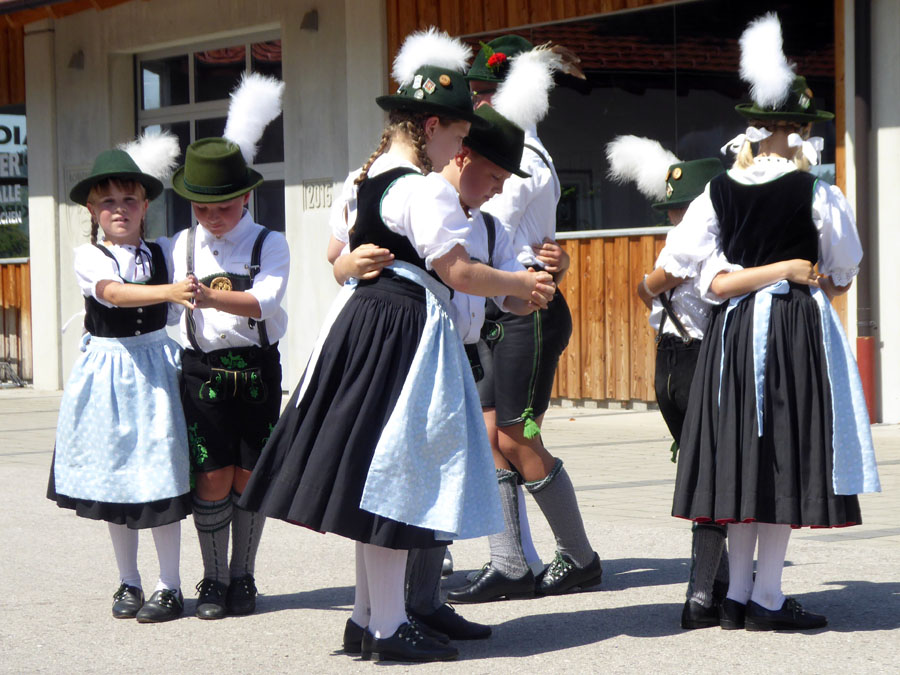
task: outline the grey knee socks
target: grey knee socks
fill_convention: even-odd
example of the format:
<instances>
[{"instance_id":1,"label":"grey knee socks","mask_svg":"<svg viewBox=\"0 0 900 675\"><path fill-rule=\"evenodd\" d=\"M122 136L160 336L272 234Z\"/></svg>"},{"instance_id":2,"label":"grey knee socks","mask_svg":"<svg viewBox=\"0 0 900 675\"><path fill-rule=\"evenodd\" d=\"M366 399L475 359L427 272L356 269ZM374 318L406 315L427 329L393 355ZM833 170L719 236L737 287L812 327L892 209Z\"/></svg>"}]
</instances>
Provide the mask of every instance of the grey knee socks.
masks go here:
<instances>
[{"instance_id":1,"label":"grey knee socks","mask_svg":"<svg viewBox=\"0 0 900 675\"><path fill-rule=\"evenodd\" d=\"M553 468L546 477L538 481L526 482L525 487L532 494L543 513L555 537L558 551L566 555L580 568L587 567L593 560L595 554L587 537L572 483L563 465L562 460L557 459Z\"/></svg>"},{"instance_id":2,"label":"grey knee socks","mask_svg":"<svg viewBox=\"0 0 900 675\"><path fill-rule=\"evenodd\" d=\"M233 503L230 494L223 499L216 501L204 501L193 495L193 515L202 555L204 570L204 578L209 578L227 585L230 579L228 564L229 527L232 521L233 511Z\"/></svg>"},{"instance_id":3,"label":"grey knee socks","mask_svg":"<svg viewBox=\"0 0 900 675\"><path fill-rule=\"evenodd\" d=\"M496 469L505 526L505 530L501 533L488 536L491 558L491 566L509 578L520 578L530 571L522 548L517 494L516 473L506 469Z\"/></svg>"},{"instance_id":4,"label":"grey knee socks","mask_svg":"<svg viewBox=\"0 0 900 675\"><path fill-rule=\"evenodd\" d=\"M710 607L714 600L713 594L714 582L721 565L722 555L725 542L725 529L719 526L698 524L693 527L691 566L690 578L686 596L688 600L692 600L706 607ZM726 561L725 573L727 582L727 563Z\"/></svg>"},{"instance_id":5,"label":"grey knee socks","mask_svg":"<svg viewBox=\"0 0 900 675\"><path fill-rule=\"evenodd\" d=\"M246 575L253 575L255 571L255 561L261 537L265 523L266 517L256 512L246 510L237 505L240 495L232 491L232 496L234 503L232 526L232 552L230 564L230 579L236 579Z\"/></svg>"}]
</instances>

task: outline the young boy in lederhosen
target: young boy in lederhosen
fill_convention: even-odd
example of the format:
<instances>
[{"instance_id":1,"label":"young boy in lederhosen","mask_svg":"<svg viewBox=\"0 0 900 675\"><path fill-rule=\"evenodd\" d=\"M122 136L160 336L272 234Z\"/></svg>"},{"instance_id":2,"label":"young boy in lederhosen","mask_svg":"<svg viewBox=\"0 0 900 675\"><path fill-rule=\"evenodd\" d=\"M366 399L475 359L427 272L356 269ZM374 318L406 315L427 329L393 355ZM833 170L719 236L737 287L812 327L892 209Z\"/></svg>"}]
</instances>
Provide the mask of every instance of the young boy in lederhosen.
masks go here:
<instances>
[{"instance_id":1,"label":"young boy in lederhosen","mask_svg":"<svg viewBox=\"0 0 900 675\"><path fill-rule=\"evenodd\" d=\"M197 586L199 597L195 615L203 619L219 619L227 614L242 615L255 611L255 558L265 519L259 514L241 509L236 503L279 415L281 400L281 365L277 344L286 332L287 316L281 305L289 274L289 250L284 236L254 222L247 208L251 191L264 181L261 175L250 167L241 147L226 138L199 139L188 147L184 164L171 179L176 194L190 201L198 224L177 234L170 247L175 280L194 275L198 283L194 309L185 312L181 325L181 340L184 347L182 394L193 473L193 509L204 566L204 576ZM252 75L243 82L261 86L280 101L282 83ZM229 562L229 534L232 540Z\"/></svg>"}]
</instances>

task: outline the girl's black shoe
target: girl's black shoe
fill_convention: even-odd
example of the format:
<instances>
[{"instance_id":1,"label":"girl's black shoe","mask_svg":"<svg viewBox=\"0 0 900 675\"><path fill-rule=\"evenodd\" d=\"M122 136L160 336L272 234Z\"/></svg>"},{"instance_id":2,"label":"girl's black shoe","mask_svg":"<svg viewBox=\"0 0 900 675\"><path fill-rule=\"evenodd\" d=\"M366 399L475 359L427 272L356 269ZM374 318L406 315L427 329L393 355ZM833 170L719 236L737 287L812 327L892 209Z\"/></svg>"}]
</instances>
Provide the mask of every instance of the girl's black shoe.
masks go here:
<instances>
[{"instance_id":1,"label":"girl's black shoe","mask_svg":"<svg viewBox=\"0 0 900 675\"><path fill-rule=\"evenodd\" d=\"M144 602L144 597L143 592L140 588L122 583L114 595L114 603L112 607L112 614L114 618L121 619L130 619L135 617L142 606Z\"/></svg>"},{"instance_id":2,"label":"girl's black shoe","mask_svg":"<svg viewBox=\"0 0 900 675\"><path fill-rule=\"evenodd\" d=\"M762 631L807 630L821 628L827 626L827 620L825 616L813 613L803 609L799 602L792 598L786 598L780 610L770 610L752 601L747 603L745 626L747 631Z\"/></svg>"},{"instance_id":3,"label":"girl's black shoe","mask_svg":"<svg viewBox=\"0 0 900 675\"><path fill-rule=\"evenodd\" d=\"M458 650L451 645L443 643L425 636L414 624L405 623L400 625L393 635L387 638L375 638L367 629L363 635L361 649L361 658L366 661L374 656L377 661L431 662L455 660L458 656Z\"/></svg>"},{"instance_id":4,"label":"girl's black shoe","mask_svg":"<svg viewBox=\"0 0 900 675\"><path fill-rule=\"evenodd\" d=\"M743 629L745 625L745 621L746 605L726 597L719 607L719 624L722 629L727 630L732 630Z\"/></svg>"},{"instance_id":5,"label":"girl's black shoe","mask_svg":"<svg viewBox=\"0 0 900 675\"><path fill-rule=\"evenodd\" d=\"M179 618L183 614L184 600L180 589L162 589L154 592L149 599L137 613L136 620L140 623L157 623L169 621Z\"/></svg>"}]
</instances>

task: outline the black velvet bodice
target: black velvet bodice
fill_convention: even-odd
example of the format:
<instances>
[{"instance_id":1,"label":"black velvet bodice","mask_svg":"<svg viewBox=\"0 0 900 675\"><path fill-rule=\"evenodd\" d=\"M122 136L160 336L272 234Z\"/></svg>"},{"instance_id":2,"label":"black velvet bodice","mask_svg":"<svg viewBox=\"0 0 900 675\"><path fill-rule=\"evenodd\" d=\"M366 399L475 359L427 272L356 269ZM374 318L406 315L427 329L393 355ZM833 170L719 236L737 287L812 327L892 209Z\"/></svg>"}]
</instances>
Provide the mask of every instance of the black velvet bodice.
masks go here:
<instances>
[{"instance_id":1,"label":"black velvet bodice","mask_svg":"<svg viewBox=\"0 0 900 675\"><path fill-rule=\"evenodd\" d=\"M166 327L168 307L166 302L140 307L107 307L92 297L85 297L85 328L92 336L120 338L144 334ZM147 244L152 256L152 274L146 285L158 285L168 283L168 272L164 255L160 246L154 243ZM113 255L102 247L98 247L108 255Z\"/></svg>"},{"instance_id":2,"label":"black velvet bodice","mask_svg":"<svg viewBox=\"0 0 900 675\"><path fill-rule=\"evenodd\" d=\"M767 183L747 185L736 182L725 174L718 175L710 184L710 197L719 222L721 247L729 261L747 268L797 258L816 263L818 259L818 235L812 217L812 204L816 177L805 172L793 171Z\"/></svg>"}]
</instances>

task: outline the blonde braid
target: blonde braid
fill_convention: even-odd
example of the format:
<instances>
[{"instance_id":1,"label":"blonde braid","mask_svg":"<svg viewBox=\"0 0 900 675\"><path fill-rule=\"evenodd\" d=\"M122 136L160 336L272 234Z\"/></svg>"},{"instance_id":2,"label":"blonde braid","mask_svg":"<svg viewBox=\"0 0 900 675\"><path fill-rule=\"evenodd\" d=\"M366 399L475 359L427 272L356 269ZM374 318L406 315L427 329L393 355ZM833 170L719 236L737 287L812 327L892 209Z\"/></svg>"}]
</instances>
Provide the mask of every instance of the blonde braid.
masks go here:
<instances>
[{"instance_id":1,"label":"blonde braid","mask_svg":"<svg viewBox=\"0 0 900 675\"><path fill-rule=\"evenodd\" d=\"M427 153L426 140L424 130L423 120L409 120L403 123L403 129L407 134L412 142L417 154L417 158L424 174L430 173L433 168L430 158Z\"/></svg>"}]
</instances>

